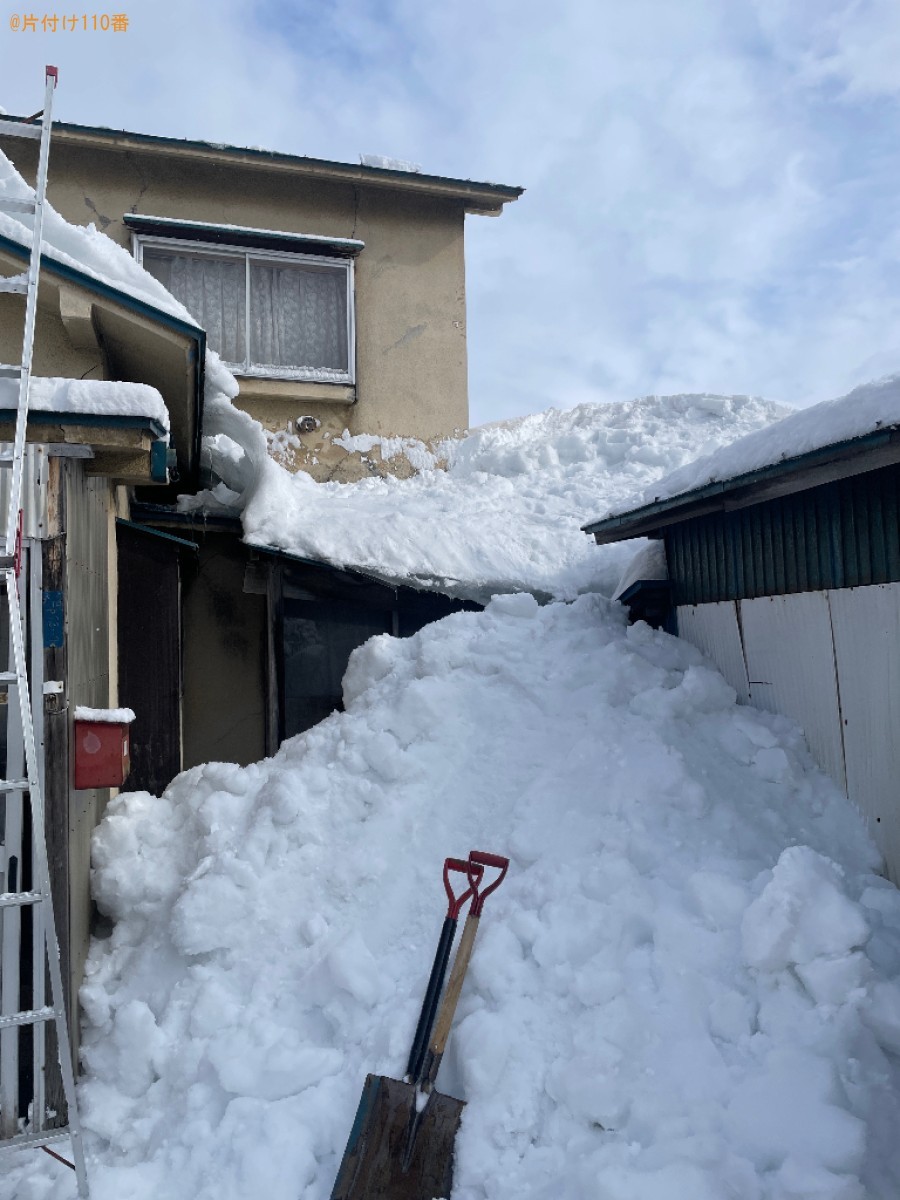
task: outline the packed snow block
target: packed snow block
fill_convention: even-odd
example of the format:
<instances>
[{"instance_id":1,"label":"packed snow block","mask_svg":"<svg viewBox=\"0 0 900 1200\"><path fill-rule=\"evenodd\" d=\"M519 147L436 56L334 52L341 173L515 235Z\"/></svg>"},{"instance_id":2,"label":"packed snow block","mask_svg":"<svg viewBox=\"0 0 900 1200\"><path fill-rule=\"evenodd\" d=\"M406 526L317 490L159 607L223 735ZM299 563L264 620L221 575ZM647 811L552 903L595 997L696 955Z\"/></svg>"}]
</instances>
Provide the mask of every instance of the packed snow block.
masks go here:
<instances>
[{"instance_id":1,"label":"packed snow block","mask_svg":"<svg viewBox=\"0 0 900 1200\"><path fill-rule=\"evenodd\" d=\"M134 714L127 710L96 710L93 720L77 716L74 722L75 771L75 789L118 787L123 785L130 771L130 743L129 726Z\"/></svg>"}]
</instances>

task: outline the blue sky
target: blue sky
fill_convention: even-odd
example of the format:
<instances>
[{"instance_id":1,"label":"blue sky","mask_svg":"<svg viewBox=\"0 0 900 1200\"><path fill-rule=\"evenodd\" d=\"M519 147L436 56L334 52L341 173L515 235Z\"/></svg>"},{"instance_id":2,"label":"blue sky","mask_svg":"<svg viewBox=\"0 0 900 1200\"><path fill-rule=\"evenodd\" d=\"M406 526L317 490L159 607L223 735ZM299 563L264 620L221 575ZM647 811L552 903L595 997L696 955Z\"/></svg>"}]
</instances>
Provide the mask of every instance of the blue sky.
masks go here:
<instances>
[{"instance_id":1,"label":"blue sky","mask_svg":"<svg viewBox=\"0 0 900 1200\"><path fill-rule=\"evenodd\" d=\"M510 0L325 0L121 2L131 21L128 34L15 34L0 26L0 101L10 112L38 108L43 63L56 60L62 73L56 112L62 119L245 144L355 162L360 151L410 159L432 172L524 185L528 192L499 219L469 218L467 252L471 407L475 423L586 401L685 391L748 393L805 405L900 368L900 6L889 0ZM9 13L57 11L48 6L8 7Z\"/></svg>"}]
</instances>

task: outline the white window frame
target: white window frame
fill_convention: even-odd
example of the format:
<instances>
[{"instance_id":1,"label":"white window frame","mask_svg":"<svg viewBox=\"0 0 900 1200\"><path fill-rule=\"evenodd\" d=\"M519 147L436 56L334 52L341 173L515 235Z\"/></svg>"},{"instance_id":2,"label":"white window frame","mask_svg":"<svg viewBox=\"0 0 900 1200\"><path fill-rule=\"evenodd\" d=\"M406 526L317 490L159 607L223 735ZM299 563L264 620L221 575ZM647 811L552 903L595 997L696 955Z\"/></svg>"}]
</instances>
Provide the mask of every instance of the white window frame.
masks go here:
<instances>
[{"instance_id":1,"label":"white window frame","mask_svg":"<svg viewBox=\"0 0 900 1200\"><path fill-rule=\"evenodd\" d=\"M226 362L226 366L237 376L354 385L356 376L355 317L355 264L352 258L305 254L298 252L258 250L248 246L202 242L181 238L170 238L134 233L132 239L134 256L142 266L144 247L186 251L196 256L243 258L245 266L245 361L241 363ZM250 363L250 275L249 264L251 259L264 262L283 261L298 264L325 265L342 268L346 273L347 301L347 328L348 370L344 372L327 368L303 368L257 365Z\"/></svg>"}]
</instances>

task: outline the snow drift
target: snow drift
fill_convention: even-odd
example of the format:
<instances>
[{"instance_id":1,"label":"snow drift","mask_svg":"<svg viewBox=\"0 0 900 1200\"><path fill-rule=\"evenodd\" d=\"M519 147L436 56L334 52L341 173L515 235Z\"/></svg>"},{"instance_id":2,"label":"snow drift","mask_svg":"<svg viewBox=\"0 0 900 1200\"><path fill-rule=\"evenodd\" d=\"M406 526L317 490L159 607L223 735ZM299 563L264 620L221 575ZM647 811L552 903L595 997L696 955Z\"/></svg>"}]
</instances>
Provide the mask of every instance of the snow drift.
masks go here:
<instances>
[{"instance_id":1,"label":"snow drift","mask_svg":"<svg viewBox=\"0 0 900 1200\"><path fill-rule=\"evenodd\" d=\"M711 452L702 451L692 460L635 494L598 513L596 519L659 500L668 499L710 484L727 480L835 444L900 425L900 373L858 386L846 395L788 415L776 424L750 432Z\"/></svg>"},{"instance_id":2,"label":"snow drift","mask_svg":"<svg viewBox=\"0 0 900 1200\"><path fill-rule=\"evenodd\" d=\"M900 893L875 873L877 859L856 812L812 764L798 730L784 719L735 705L734 693L691 646L641 625L627 629L621 609L596 595L542 608L527 594L496 598L482 614L457 614L404 641L378 636L354 653L345 682L347 707L251 768L213 764L187 772L159 799L140 792L113 801L95 839L96 897L115 924L110 937L94 943L82 996L86 1019L81 1097L95 1200L298 1200L327 1198L366 1072L402 1073L443 910L440 867L444 855L478 847L511 854L511 874L488 908L439 1084L466 1099L453 1200L813 1200L893 1200L900 1191ZM22 1200L71 1195L71 1178L31 1156L0 1194Z\"/></svg>"},{"instance_id":3,"label":"snow drift","mask_svg":"<svg viewBox=\"0 0 900 1200\"><path fill-rule=\"evenodd\" d=\"M447 470L428 465L424 446L415 461L421 472L412 478L374 477L354 484L317 483L300 471L293 475L250 444L245 456L240 430L211 447L212 465L225 483L216 492L181 500L185 508L234 506L241 509L246 542L366 572L392 583L408 583L483 602L498 592L529 591L538 596L568 599L587 591L611 592L635 546L598 547L579 528L598 510L609 507L695 456L778 419L788 410L757 398L688 395L644 398L621 404L583 405L564 412L553 410L482 428L439 446Z\"/></svg>"}]
</instances>

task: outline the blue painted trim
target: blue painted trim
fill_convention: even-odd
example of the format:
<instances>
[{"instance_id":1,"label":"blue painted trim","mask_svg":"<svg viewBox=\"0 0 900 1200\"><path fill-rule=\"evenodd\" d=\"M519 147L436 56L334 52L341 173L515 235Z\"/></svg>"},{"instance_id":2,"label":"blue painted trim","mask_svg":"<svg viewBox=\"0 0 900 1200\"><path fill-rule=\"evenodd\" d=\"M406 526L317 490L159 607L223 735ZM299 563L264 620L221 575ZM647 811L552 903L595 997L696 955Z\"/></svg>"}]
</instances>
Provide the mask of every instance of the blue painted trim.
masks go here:
<instances>
[{"instance_id":1,"label":"blue painted trim","mask_svg":"<svg viewBox=\"0 0 900 1200\"><path fill-rule=\"evenodd\" d=\"M64 645L64 604L62 591L56 590L43 590L42 595L42 615L43 641L45 648L49 647L60 648Z\"/></svg>"}]
</instances>

